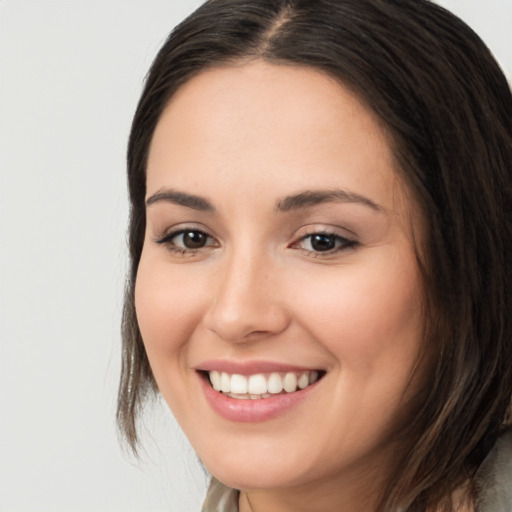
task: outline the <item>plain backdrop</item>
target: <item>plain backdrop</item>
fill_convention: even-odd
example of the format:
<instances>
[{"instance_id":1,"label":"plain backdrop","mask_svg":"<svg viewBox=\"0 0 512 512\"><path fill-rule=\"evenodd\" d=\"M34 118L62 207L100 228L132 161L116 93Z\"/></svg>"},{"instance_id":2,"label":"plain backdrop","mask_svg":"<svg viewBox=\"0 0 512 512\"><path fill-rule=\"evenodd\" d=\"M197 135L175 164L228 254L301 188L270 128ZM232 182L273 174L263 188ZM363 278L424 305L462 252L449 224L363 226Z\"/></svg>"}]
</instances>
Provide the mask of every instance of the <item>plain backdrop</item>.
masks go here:
<instances>
[{"instance_id":1,"label":"plain backdrop","mask_svg":"<svg viewBox=\"0 0 512 512\"><path fill-rule=\"evenodd\" d=\"M119 326L126 265L125 235L127 220L125 173L125 148L131 120L145 74L154 55L172 27L199 4L201 0L131 1L0 1L0 512L114 512L178 512L199 511L207 480L185 438L164 406L158 405L147 418L144 433L145 449L141 463L123 454L117 442L114 417L120 346ZM487 42L510 77L512 70L512 0L445 0L440 2L466 20Z\"/></svg>"}]
</instances>

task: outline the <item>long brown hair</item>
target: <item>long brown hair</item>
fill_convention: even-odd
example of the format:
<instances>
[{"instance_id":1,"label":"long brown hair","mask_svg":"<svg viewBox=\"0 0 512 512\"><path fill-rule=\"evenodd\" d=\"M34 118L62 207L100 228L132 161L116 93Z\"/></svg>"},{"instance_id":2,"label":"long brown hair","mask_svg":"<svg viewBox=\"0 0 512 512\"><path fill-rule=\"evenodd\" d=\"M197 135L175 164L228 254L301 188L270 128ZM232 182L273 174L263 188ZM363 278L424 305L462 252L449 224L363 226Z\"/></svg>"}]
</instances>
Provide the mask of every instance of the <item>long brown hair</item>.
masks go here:
<instances>
[{"instance_id":1,"label":"long brown hair","mask_svg":"<svg viewBox=\"0 0 512 512\"><path fill-rule=\"evenodd\" d=\"M450 511L450 493L472 476L506 422L512 394L512 292L510 255L512 251L512 100L509 85L486 46L472 30L449 12L426 0L209 0L172 32L151 66L134 118L128 148L128 176L130 203L129 244L131 263L126 292L123 322L123 356L117 415L120 430L135 451L137 444L137 417L147 398L156 388L137 323L134 305L134 288L145 232L146 159L155 127L169 99L184 82L209 67L258 58L277 63L313 67L329 74L354 91L378 115L390 136L398 170L422 210L427 224L427 240L417 252L424 279L426 312L425 347L435 355L424 402L403 435L404 450L382 502L382 510L424 510L442 507Z\"/></svg>"}]
</instances>

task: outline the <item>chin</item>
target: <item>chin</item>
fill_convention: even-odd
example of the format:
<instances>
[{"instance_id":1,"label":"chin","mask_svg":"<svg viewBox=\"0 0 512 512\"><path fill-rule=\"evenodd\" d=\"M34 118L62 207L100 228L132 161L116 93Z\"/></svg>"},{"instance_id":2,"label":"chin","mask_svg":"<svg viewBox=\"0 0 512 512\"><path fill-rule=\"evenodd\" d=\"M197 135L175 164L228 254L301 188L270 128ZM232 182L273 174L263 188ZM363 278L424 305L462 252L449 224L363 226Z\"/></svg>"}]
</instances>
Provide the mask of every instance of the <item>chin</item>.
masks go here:
<instances>
[{"instance_id":1,"label":"chin","mask_svg":"<svg viewBox=\"0 0 512 512\"><path fill-rule=\"evenodd\" d=\"M308 481L308 476L306 471L301 467L283 460L277 460L275 458L261 461L248 460L242 464L238 461L230 464L230 461L214 462L210 466L206 465L207 468L214 477L229 487L241 490L268 489L287 488L302 484Z\"/></svg>"}]
</instances>

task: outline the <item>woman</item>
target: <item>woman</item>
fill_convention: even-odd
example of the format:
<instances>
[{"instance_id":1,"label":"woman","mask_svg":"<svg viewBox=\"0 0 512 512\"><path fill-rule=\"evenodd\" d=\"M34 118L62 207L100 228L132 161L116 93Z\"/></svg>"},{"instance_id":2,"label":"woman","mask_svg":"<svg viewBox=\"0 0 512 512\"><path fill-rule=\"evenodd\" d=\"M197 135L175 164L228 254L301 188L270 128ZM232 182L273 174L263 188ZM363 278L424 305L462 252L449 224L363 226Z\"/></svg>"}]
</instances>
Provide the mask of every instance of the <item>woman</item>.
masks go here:
<instances>
[{"instance_id":1,"label":"woman","mask_svg":"<svg viewBox=\"0 0 512 512\"><path fill-rule=\"evenodd\" d=\"M512 99L506 79L480 39L456 17L426 0L210 0L174 30L153 63L134 120L127 154L131 207L130 246L132 266L126 299L124 325L124 363L119 396L118 423L134 450L137 443L136 418L148 394L159 389L213 478L204 511L343 510L480 511L512 510L510 468L511 440L507 430L512 390L512 341L509 249L512 245L511 217Z\"/></svg>"}]
</instances>

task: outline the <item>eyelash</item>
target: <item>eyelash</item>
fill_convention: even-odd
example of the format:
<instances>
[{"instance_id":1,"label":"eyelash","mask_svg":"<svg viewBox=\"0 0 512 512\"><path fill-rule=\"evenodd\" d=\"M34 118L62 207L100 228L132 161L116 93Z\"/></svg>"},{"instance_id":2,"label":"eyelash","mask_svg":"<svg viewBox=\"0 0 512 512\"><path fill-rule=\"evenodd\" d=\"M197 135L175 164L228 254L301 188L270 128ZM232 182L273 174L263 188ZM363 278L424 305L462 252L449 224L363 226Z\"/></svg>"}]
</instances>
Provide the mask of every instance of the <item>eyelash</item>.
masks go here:
<instances>
[{"instance_id":1,"label":"eyelash","mask_svg":"<svg viewBox=\"0 0 512 512\"><path fill-rule=\"evenodd\" d=\"M356 241L331 232L319 230L321 231L313 231L302 236L295 242L291 243L289 247L303 251L311 257L327 257L356 247L360 244ZM198 229L185 229L187 228L165 233L153 241L161 245L165 245L168 250L174 254L183 256L196 254L202 250L209 247L218 247L218 244L207 244L208 240L213 240L213 237ZM177 246L173 239L186 234L192 234L195 236L203 236L207 239L205 245L195 248L190 248ZM327 240L330 244L334 244L334 248L329 248L324 251L304 248L299 245L309 239L311 245L314 237L322 237Z\"/></svg>"}]
</instances>

